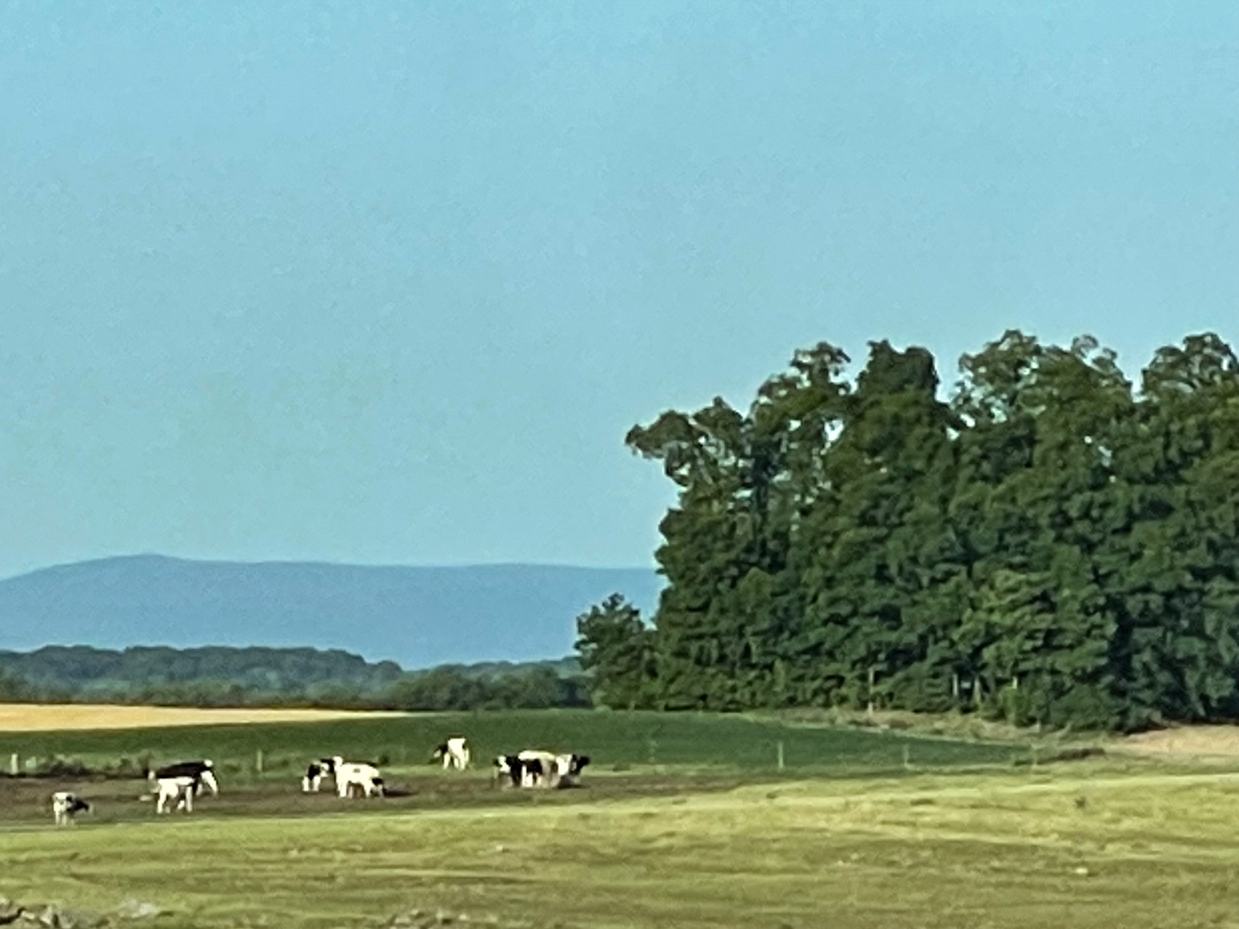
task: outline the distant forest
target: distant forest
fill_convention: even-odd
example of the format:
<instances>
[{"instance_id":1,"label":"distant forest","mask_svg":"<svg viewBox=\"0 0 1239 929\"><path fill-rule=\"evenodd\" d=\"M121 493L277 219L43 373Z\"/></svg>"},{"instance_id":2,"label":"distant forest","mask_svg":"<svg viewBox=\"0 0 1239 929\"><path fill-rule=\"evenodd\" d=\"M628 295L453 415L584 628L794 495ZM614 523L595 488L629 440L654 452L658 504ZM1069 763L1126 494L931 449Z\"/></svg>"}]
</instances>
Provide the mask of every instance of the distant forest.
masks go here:
<instances>
[{"instance_id":1,"label":"distant forest","mask_svg":"<svg viewBox=\"0 0 1239 929\"><path fill-rule=\"evenodd\" d=\"M589 702L576 659L525 663L492 662L473 665L446 665L421 671L406 671L392 661L373 663L344 651L306 648L218 647L179 649L164 647L132 647L119 651L80 646L50 646L26 653L0 651L0 701L101 702L166 705L219 706L309 706L431 710L534 708L581 705Z\"/></svg>"},{"instance_id":2,"label":"distant forest","mask_svg":"<svg viewBox=\"0 0 1239 929\"><path fill-rule=\"evenodd\" d=\"M720 399L694 412L668 411L626 435L631 450L660 464L679 496L662 521L657 560L668 583L649 623L615 596L578 619L578 650L597 702L615 706L733 710L768 707L839 706L977 712L1025 724L1130 729L1172 720L1235 719L1239 714L1239 366L1232 348L1212 333L1158 349L1134 383L1118 368L1115 354L1085 336L1062 348L1010 330L960 362L961 378L943 397L934 357L927 350L871 342L865 367L850 380L848 354L827 342L795 353L789 369L767 379L745 412Z\"/></svg>"}]
</instances>

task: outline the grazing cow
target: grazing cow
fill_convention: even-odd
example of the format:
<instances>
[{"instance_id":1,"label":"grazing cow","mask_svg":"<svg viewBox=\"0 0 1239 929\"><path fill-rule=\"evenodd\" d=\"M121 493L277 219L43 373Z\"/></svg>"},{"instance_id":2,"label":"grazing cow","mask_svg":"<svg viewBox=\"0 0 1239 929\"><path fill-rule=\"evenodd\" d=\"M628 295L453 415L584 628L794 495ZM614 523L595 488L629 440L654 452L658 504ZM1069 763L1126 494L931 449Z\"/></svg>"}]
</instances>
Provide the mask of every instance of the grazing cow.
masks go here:
<instances>
[{"instance_id":1,"label":"grazing cow","mask_svg":"<svg viewBox=\"0 0 1239 929\"><path fill-rule=\"evenodd\" d=\"M212 791L213 795L218 796L218 785L213 772L213 762L208 759L195 761L179 762L159 768L149 774L150 778L156 781L181 777L192 777L195 781L194 785L195 795L201 795L204 784Z\"/></svg>"},{"instance_id":2,"label":"grazing cow","mask_svg":"<svg viewBox=\"0 0 1239 929\"><path fill-rule=\"evenodd\" d=\"M537 750L526 750L519 753L518 757L524 764L524 771L520 786L533 787L552 787L558 784L558 771L557 756L549 752Z\"/></svg>"},{"instance_id":3,"label":"grazing cow","mask_svg":"<svg viewBox=\"0 0 1239 929\"><path fill-rule=\"evenodd\" d=\"M463 737L451 737L436 747L432 755L431 761L441 760L444 770L455 768L463 771L469 766L471 757L467 739Z\"/></svg>"},{"instance_id":4,"label":"grazing cow","mask_svg":"<svg viewBox=\"0 0 1239 929\"><path fill-rule=\"evenodd\" d=\"M156 814L168 812L168 803L175 801L175 809L192 812L193 796L200 795L205 785L217 797L219 793L218 784L214 774L213 763L208 760L175 763L148 773L157 797Z\"/></svg>"},{"instance_id":5,"label":"grazing cow","mask_svg":"<svg viewBox=\"0 0 1239 929\"><path fill-rule=\"evenodd\" d=\"M319 792L322 780L326 777L335 777L335 761L332 757L310 763L302 780L302 792Z\"/></svg>"},{"instance_id":6,"label":"grazing cow","mask_svg":"<svg viewBox=\"0 0 1239 929\"><path fill-rule=\"evenodd\" d=\"M79 797L73 792L65 791L59 791L52 794L52 804L54 819L56 826L71 825L75 823L76 815L80 812L88 812L91 808L90 804Z\"/></svg>"},{"instance_id":7,"label":"grazing cow","mask_svg":"<svg viewBox=\"0 0 1239 929\"><path fill-rule=\"evenodd\" d=\"M338 796L342 798L350 797L353 786L359 788L367 799L374 794L385 796L385 788L382 776L376 767L367 763L345 762L342 757L336 755L333 759Z\"/></svg>"}]
</instances>

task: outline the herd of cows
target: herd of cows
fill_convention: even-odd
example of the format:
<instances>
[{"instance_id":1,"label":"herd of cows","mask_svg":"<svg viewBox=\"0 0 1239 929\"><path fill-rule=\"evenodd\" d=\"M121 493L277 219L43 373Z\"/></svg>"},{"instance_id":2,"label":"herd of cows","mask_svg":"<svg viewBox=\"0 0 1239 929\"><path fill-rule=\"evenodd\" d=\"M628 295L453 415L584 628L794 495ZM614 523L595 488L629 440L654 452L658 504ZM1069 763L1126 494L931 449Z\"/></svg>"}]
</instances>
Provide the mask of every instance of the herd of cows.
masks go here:
<instances>
[{"instance_id":1,"label":"herd of cows","mask_svg":"<svg viewBox=\"0 0 1239 929\"><path fill-rule=\"evenodd\" d=\"M538 750L526 750L515 754L500 755L492 762L494 782L517 788L559 788L576 786L582 771L590 762L589 756L572 753L559 754ZM212 760L177 762L149 771L148 775L157 815L174 811L192 812L194 797L207 790L218 797L219 789ZM348 762L341 755L310 762L301 781L302 792L318 792L325 780L331 779L339 798L385 796L384 780L377 766L367 762ZM441 761L445 770L467 770L471 764L471 752L467 738L455 735L438 745L431 756L431 761ZM50 797L55 825L72 825L78 814L92 809L89 801L72 791L57 791Z\"/></svg>"}]
</instances>

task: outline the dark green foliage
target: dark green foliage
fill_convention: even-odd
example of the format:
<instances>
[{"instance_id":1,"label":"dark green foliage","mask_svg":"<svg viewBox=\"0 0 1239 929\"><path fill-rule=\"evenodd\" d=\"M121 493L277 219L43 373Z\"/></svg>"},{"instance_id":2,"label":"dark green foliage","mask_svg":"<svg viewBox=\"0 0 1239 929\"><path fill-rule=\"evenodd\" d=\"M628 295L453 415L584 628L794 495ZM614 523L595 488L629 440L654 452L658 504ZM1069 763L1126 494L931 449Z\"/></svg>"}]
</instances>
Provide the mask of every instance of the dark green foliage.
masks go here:
<instances>
[{"instance_id":1,"label":"dark green foliage","mask_svg":"<svg viewBox=\"0 0 1239 929\"><path fill-rule=\"evenodd\" d=\"M536 708L581 706L589 703L576 659L527 663L493 662L471 666L447 665L423 671L405 672L392 661L369 663L359 656L337 650L209 647L183 650L163 647L132 647L119 652L83 646L49 646L30 653L0 652L0 701L96 701L141 704L204 706L299 706L457 710L480 708Z\"/></svg>"},{"instance_id":2,"label":"dark green foliage","mask_svg":"<svg viewBox=\"0 0 1239 929\"><path fill-rule=\"evenodd\" d=\"M532 666L516 666L502 674L479 675L462 666L445 666L406 675L385 690L376 704L391 709L440 711L478 709L536 709L586 706L589 702L583 679L578 675L563 677L550 663Z\"/></svg>"},{"instance_id":3,"label":"dark green foliage","mask_svg":"<svg viewBox=\"0 0 1239 929\"><path fill-rule=\"evenodd\" d=\"M576 646L580 655L580 666L585 673L591 699L596 705L630 709L644 706L646 693L650 689L647 682L654 674L652 637L641 621L639 611L618 594L614 594L577 619L578 638Z\"/></svg>"},{"instance_id":4,"label":"dark green foliage","mask_svg":"<svg viewBox=\"0 0 1239 929\"><path fill-rule=\"evenodd\" d=\"M635 453L661 461L680 496L661 524L665 541L656 554L667 583L651 627L628 616L629 649L610 627L609 652L643 656L644 686L624 685L651 706L728 709L831 704L931 710L977 710L1021 723L1127 729L1167 720L1235 718L1239 704L1239 359L1216 334L1196 335L1157 352L1135 388L1107 349L1083 336L1064 349L1012 330L960 362L962 377L947 401L941 400L934 359L926 350L872 343L865 368L850 383L842 377L847 355L826 343L794 355L790 370L765 382L746 414L718 399L697 413L665 412L649 427L633 427L626 440Z\"/></svg>"}]
</instances>

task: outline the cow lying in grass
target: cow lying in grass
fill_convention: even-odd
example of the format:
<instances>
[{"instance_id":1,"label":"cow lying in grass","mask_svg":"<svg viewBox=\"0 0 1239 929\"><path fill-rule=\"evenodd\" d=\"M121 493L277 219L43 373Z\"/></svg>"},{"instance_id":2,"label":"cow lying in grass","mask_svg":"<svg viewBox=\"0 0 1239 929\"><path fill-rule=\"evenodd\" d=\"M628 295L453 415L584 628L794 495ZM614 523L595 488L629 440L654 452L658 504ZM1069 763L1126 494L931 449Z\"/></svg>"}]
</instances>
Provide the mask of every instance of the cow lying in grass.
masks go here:
<instances>
[{"instance_id":1,"label":"cow lying in grass","mask_svg":"<svg viewBox=\"0 0 1239 929\"><path fill-rule=\"evenodd\" d=\"M335 758L326 758L310 763L302 780L302 792L319 792L322 781L326 777L335 778Z\"/></svg>"},{"instance_id":2,"label":"cow lying in grass","mask_svg":"<svg viewBox=\"0 0 1239 929\"><path fill-rule=\"evenodd\" d=\"M466 737L451 737L436 747L432 755L431 762L441 760L444 770L455 768L463 771L470 765L470 751Z\"/></svg>"},{"instance_id":3,"label":"cow lying in grass","mask_svg":"<svg viewBox=\"0 0 1239 929\"><path fill-rule=\"evenodd\" d=\"M345 762L342 757L337 756L332 759L334 764L334 774L339 798L350 797L355 786L368 798L373 795L385 796L385 788L383 778L376 767L367 763Z\"/></svg>"},{"instance_id":4,"label":"cow lying in grass","mask_svg":"<svg viewBox=\"0 0 1239 929\"><path fill-rule=\"evenodd\" d=\"M91 808L90 804L72 792L66 791L59 791L52 794L52 805L54 820L56 826L73 825L79 812L88 812Z\"/></svg>"},{"instance_id":5,"label":"cow lying in grass","mask_svg":"<svg viewBox=\"0 0 1239 929\"><path fill-rule=\"evenodd\" d=\"M168 765L150 772L149 777L153 784L157 797L156 814L170 812L168 805L174 802L176 810L183 810L187 813L192 812L194 797L201 793L204 785L210 789L213 795L218 796L218 784L213 772L213 764L209 759Z\"/></svg>"},{"instance_id":6,"label":"cow lying in grass","mask_svg":"<svg viewBox=\"0 0 1239 929\"><path fill-rule=\"evenodd\" d=\"M591 762L588 755L568 754L555 756L557 786L562 787L575 786L583 768Z\"/></svg>"},{"instance_id":7,"label":"cow lying in grass","mask_svg":"<svg viewBox=\"0 0 1239 929\"><path fill-rule=\"evenodd\" d=\"M512 786L553 788L575 786L581 771L590 761L589 756L573 754L556 755L548 751L526 750L516 755L500 755L493 763L496 781L505 777Z\"/></svg>"}]
</instances>

